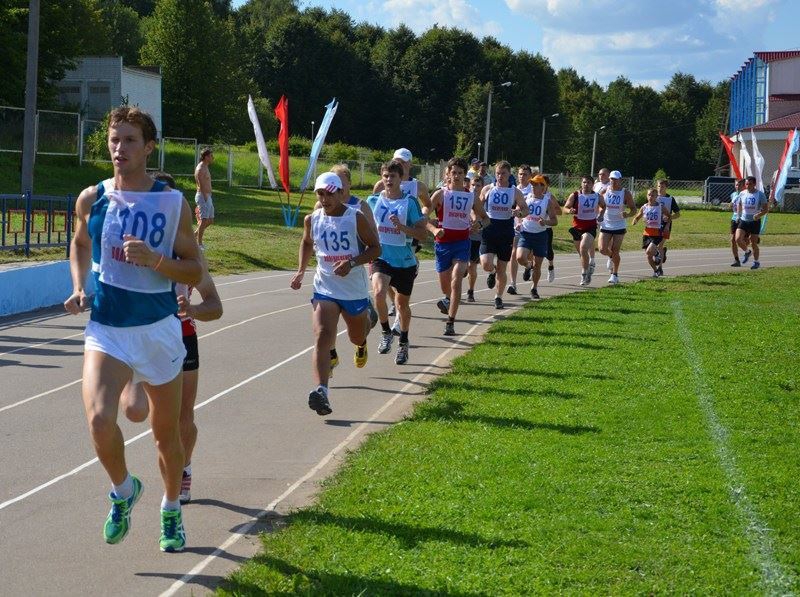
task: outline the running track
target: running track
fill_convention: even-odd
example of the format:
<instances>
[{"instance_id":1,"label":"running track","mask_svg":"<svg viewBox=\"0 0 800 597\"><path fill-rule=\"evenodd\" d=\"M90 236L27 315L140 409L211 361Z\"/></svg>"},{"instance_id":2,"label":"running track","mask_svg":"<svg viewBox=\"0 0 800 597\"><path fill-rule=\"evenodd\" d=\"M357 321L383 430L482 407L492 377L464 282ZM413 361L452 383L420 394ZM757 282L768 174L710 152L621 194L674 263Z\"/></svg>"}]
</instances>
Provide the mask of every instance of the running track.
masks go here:
<instances>
[{"instance_id":1,"label":"running track","mask_svg":"<svg viewBox=\"0 0 800 597\"><path fill-rule=\"evenodd\" d=\"M269 528L271 517L312 500L318 481L332 471L346 450L355 447L367 432L382 429L402 416L425 393L425 383L445 370L449 361L477 342L490 324L528 302L529 283L520 283L521 297L506 297L506 311L495 311L483 272L479 278L476 304L463 303L454 338L442 337L443 317L434 305L440 294L432 263L423 262L413 295L410 363L396 367L392 355L377 355L377 332L369 337L370 360L365 370L354 369L346 336L338 339L341 363L331 383L332 416L320 418L305 406L310 386L311 333L308 300L312 276L308 273L302 291L288 289L291 272L260 272L216 279L226 312L220 321L200 324L201 375L196 416L200 434L194 458L193 502L183 510L189 545L183 554L163 554L158 551L160 484L152 439L146 426L123 422L129 468L143 479L145 491L135 510L131 532L122 545L107 546L100 533L108 507L108 481L92 450L80 398L83 329L87 316L71 317L56 309L30 316L0 319L0 572L3 594L142 595L203 593L259 548L257 533ZM670 251L666 275L729 271L729 249ZM578 291L579 265L576 255L556 254L557 278L554 284L540 283L542 297ZM800 247L768 247L762 250L763 267L800 265ZM622 282L651 274L641 252L623 254ZM592 287L606 286L605 259L598 254L598 266Z\"/></svg>"}]
</instances>

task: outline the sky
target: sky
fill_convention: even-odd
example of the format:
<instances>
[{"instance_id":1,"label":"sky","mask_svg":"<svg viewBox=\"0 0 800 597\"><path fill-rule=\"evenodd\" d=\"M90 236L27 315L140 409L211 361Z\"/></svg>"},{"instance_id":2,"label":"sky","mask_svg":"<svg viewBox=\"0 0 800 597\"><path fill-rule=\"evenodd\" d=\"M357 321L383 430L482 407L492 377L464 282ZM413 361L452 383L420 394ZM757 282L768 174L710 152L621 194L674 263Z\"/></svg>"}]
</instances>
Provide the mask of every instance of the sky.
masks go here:
<instances>
[{"instance_id":1,"label":"sky","mask_svg":"<svg viewBox=\"0 0 800 597\"><path fill-rule=\"evenodd\" d=\"M606 85L622 74L634 83L662 89L678 71L715 83L731 77L754 51L800 49L800 0L323 0L301 0L300 7L319 6L327 9L336 8L348 13L355 22L367 21L388 28L404 23L418 34L436 24L464 28L479 37L490 35L515 50L525 50L545 56L554 68L571 67L588 80ZM239 7L245 0L234 0L233 5Z\"/></svg>"}]
</instances>

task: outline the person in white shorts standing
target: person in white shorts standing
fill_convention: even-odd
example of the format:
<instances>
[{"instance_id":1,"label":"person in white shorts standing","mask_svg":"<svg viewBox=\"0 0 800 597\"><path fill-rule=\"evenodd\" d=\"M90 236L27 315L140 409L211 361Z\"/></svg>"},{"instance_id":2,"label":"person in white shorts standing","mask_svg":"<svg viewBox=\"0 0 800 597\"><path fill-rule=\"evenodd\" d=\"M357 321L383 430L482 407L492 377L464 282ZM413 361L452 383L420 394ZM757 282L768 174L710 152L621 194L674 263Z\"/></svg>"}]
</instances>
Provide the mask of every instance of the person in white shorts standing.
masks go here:
<instances>
[{"instance_id":1,"label":"person in white shorts standing","mask_svg":"<svg viewBox=\"0 0 800 597\"><path fill-rule=\"evenodd\" d=\"M120 396L126 383L142 381L150 401L151 421L165 491L161 506L161 551L182 551L186 542L179 499L184 457L179 428L183 360L186 354L182 339L174 282L196 285L201 279L202 270L191 226L191 210L182 195L150 177L145 170L147 158L156 145L156 129L151 117L135 107L121 107L110 112L108 124L108 146L114 169L114 177L82 191L76 203L77 224L69 261L74 291L64 304L67 311L76 315L89 306L84 284L91 263L95 289L90 320L86 327L83 378L83 401L95 450L112 483L111 509L103 527L106 543L120 543L129 531L131 510L144 490L141 481L127 471L122 433L117 423Z\"/></svg>"},{"instance_id":2,"label":"person in white shorts standing","mask_svg":"<svg viewBox=\"0 0 800 597\"><path fill-rule=\"evenodd\" d=\"M196 205L195 212L198 226L195 232L195 237L200 248L204 248L203 239L204 232L206 228L214 223L215 211L212 196L212 190L210 170L209 169L214 160L213 150L207 147L200 152L200 160L196 166L194 173L196 184L196 192L195 199Z\"/></svg>"},{"instance_id":3,"label":"person in white shorts standing","mask_svg":"<svg viewBox=\"0 0 800 597\"><path fill-rule=\"evenodd\" d=\"M317 264L312 301L312 321L316 338L312 359L313 376L317 385L308 395L308 406L320 416L332 413L328 395L328 382L331 370L330 351L334 344L339 317L344 319L350 340L355 346L354 364L359 368L365 367L368 358L366 342L370 327L369 316L369 291L362 267L380 255L380 244L374 227L357 207L347 205L342 190L343 186L339 175L328 171L316 178L315 192L321 207L305 217L303 235L300 246L298 270L289 283L292 289L299 290L312 254L316 254Z\"/></svg>"},{"instance_id":4,"label":"person in white shorts standing","mask_svg":"<svg viewBox=\"0 0 800 597\"><path fill-rule=\"evenodd\" d=\"M610 277L608 281L611 284L619 284L620 249L627 226L626 219L634 215L637 210L631 193L622 187L622 176L619 171L615 170L609 174L610 186L602 194L603 201L598 219L601 223L599 246L600 253L608 257L609 263Z\"/></svg>"}]
</instances>

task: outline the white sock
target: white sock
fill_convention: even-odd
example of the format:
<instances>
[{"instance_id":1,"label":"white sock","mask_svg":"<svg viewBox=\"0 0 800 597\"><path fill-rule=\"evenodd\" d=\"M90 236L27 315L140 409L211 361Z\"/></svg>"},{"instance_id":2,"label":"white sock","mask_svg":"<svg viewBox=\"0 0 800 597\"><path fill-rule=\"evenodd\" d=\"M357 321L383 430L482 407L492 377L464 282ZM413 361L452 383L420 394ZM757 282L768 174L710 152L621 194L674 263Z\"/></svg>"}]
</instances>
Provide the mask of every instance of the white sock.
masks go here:
<instances>
[{"instance_id":1,"label":"white sock","mask_svg":"<svg viewBox=\"0 0 800 597\"><path fill-rule=\"evenodd\" d=\"M191 476L192 472L191 462L184 467L184 474Z\"/></svg>"},{"instance_id":2,"label":"white sock","mask_svg":"<svg viewBox=\"0 0 800 597\"><path fill-rule=\"evenodd\" d=\"M317 389L319 391L325 395L326 397L328 393L328 390L327 386L320 384Z\"/></svg>"},{"instance_id":3,"label":"white sock","mask_svg":"<svg viewBox=\"0 0 800 597\"><path fill-rule=\"evenodd\" d=\"M122 499L128 499L133 495L134 491L134 487L132 478L129 472L122 484L118 485L112 484L112 491L117 498Z\"/></svg>"},{"instance_id":4,"label":"white sock","mask_svg":"<svg viewBox=\"0 0 800 597\"><path fill-rule=\"evenodd\" d=\"M161 506L161 510L167 510L180 511L181 507L179 499L172 501L167 499L165 494L162 499Z\"/></svg>"}]
</instances>

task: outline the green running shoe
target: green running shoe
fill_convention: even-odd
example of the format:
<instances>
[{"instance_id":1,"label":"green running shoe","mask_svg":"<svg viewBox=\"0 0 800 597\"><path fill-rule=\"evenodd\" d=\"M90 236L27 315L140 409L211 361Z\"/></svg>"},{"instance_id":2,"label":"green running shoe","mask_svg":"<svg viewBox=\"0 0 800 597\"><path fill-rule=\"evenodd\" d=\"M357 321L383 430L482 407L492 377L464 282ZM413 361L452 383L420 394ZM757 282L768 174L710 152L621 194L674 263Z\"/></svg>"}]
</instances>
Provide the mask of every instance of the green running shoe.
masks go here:
<instances>
[{"instance_id":1,"label":"green running shoe","mask_svg":"<svg viewBox=\"0 0 800 597\"><path fill-rule=\"evenodd\" d=\"M182 514L180 510L165 510L161 509L161 526L160 549L163 552L167 552L171 553L183 551L186 543L186 536L182 521Z\"/></svg>"},{"instance_id":2,"label":"green running shoe","mask_svg":"<svg viewBox=\"0 0 800 597\"><path fill-rule=\"evenodd\" d=\"M130 514L133 507L139 499L143 491L143 484L137 477L132 476L134 490L132 496L126 499L121 499L116 497L113 492L109 493L109 499L112 505L111 509L105 522L103 531L105 541L110 544L116 544L121 542L125 538L129 531L131 525L130 518Z\"/></svg>"}]
</instances>

